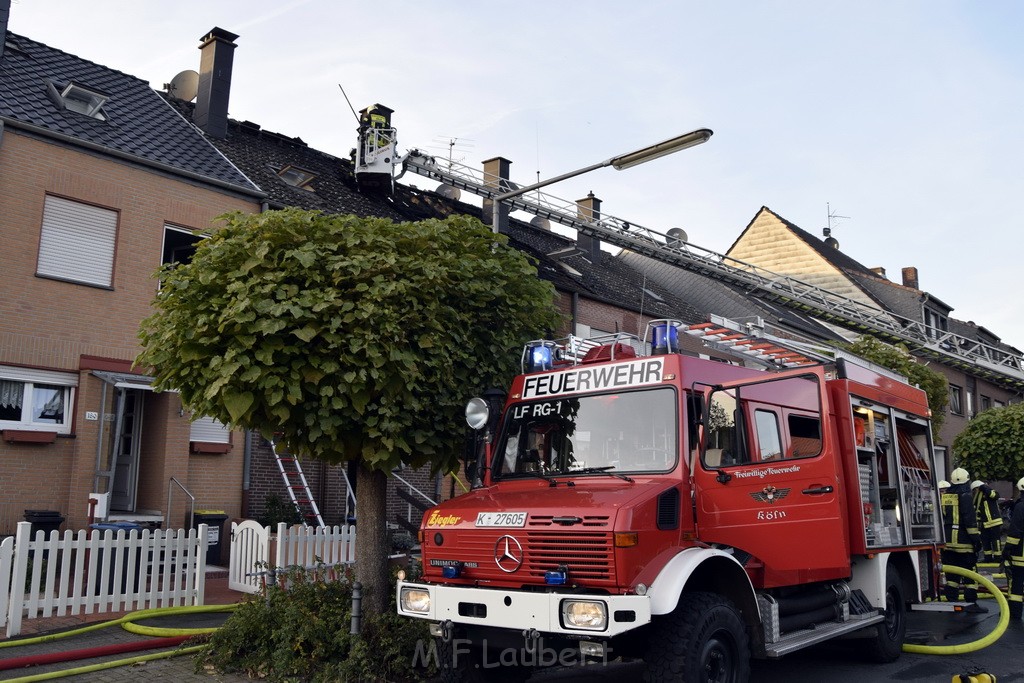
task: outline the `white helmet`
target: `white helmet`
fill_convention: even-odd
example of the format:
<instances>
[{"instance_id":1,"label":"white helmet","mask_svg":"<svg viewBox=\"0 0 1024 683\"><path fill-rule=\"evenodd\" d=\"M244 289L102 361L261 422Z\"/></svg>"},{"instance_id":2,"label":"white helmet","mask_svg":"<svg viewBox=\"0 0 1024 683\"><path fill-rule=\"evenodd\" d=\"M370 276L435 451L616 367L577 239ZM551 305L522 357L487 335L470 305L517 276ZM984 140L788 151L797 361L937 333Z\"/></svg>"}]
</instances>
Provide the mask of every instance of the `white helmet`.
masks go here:
<instances>
[{"instance_id":1,"label":"white helmet","mask_svg":"<svg viewBox=\"0 0 1024 683\"><path fill-rule=\"evenodd\" d=\"M1023 492L1024 492L1024 477L1022 477L1017 483L1016 485L1017 489Z\"/></svg>"},{"instance_id":2,"label":"white helmet","mask_svg":"<svg viewBox=\"0 0 1024 683\"><path fill-rule=\"evenodd\" d=\"M984 481L976 480L971 483L971 489L973 490L978 488L984 485Z\"/></svg>"},{"instance_id":3,"label":"white helmet","mask_svg":"<svg viewBox=\"0 0 1024 683\"><path fill-rule=\"evenodd\" d=\"M955 485L964 484L968 482L970 478L967 470L963 468L959 467L952 471L950 478L951 483Z\"/></svg>"},{"instance_id":4,"label":"white helmet","mask_svg":"<svg viewBox=\"0 0 1024 683\"><path fill-rule=\"evenodd\" d=\"M936 486L940 489L945 489L949 488L951 484L948 481L944 480L940 480Z\"/></svg>"}]
</instances>

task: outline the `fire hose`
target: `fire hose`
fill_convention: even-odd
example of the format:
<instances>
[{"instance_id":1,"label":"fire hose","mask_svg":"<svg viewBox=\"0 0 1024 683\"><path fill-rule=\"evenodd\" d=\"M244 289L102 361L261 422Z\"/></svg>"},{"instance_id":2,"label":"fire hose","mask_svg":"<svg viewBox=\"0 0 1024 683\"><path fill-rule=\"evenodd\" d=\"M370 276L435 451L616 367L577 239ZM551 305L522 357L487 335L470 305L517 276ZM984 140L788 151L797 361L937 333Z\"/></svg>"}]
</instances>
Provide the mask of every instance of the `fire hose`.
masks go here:
<instances>
[{"instance_id":1,"label":"fire hose","mask_svg":"<svg viewBox=\"0 0 1024 683\"><path fill-rule=\"evenodd\" d=\"M154 636L153 640L120 644L0 660L0 670L75 660L143 650L176 646L194 636L215 632L217 627L195 628L164 628L135 624L136 620L173 615L230 611L236 608L234 604L224 605L188 606L148 609L131 612L118 619L91 625L68 631L12 641L0 642L0 648L44 643L82 634L111 626L120 625L127 631L141 635ZM198 652L206 649L208 645L199 645L170 651L137 656L64 670L26 676L8 680L17 683L50 680Z\"/></svg>"},{"instance_id":2,"label":"fire hose","mask_svg":"<svg viewBox=\"0 0 1024 683\"><path fill-rule=\"evenodd\" d=\"M967 643L955 645L923 645L905 644L902 648L904 652L920 654L951 655L968 653L981 649L990 645L1000 638L1005 631L1009 623L1009 607L1006 599L999 588L985 577L974 572L954 565L943 565L943 572L961 576L977 581L993 595L1000 610L999 619L994 629L987 635L977 640Z\"/></svg>"}]
</instances>

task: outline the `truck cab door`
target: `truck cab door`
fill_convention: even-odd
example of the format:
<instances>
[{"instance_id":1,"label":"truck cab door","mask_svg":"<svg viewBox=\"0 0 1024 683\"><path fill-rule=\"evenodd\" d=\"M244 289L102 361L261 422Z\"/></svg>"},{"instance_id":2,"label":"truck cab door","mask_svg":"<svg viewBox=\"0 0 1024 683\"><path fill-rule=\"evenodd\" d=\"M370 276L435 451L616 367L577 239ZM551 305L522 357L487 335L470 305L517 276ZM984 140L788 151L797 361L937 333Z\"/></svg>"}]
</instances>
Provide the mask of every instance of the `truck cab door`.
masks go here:
<instances>
[{"instance_id":1,"label":"truck cab door","mask_svg":"<svg viewBox=\"0 0 1024 683\"><path fill-rule=\"evenodd\" d=\"M826 424L829 417L823 373L819 367L774 374L762 379L721 384L704 388L704 413L699 462L693 464L697 533L702 542L732 548L756 581L768 587L847 577L850 564L848 531L844 515L844 503L839 485L841 468L832 429Z\"/></svg>"}]
</instances>

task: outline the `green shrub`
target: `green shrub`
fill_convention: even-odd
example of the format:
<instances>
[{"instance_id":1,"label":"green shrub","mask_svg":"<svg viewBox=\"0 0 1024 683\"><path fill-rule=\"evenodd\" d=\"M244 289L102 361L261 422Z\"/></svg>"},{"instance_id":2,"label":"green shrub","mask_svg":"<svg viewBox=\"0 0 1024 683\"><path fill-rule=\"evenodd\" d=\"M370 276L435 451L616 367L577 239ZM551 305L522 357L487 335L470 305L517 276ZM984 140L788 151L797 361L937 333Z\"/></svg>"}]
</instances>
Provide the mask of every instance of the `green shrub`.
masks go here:
<instances>
[{"instance_id":1,"label":"green shrub","mask_svg":"<svg viewBox=\"0 0 1024 683\"><path fill-rule=\"evenodd\" d=\"M430 639L427 622L400 617L395 613L393 589L390 610L382 614L364 614L360 636L351 636L351 570L335 570L321 565L312 570L293 568L281 574L278 584L238 606L222 627L210 637L210 650L198 661L197 670L209 665L221 672L238 671L270 681L307 681L312 682L355 681L418 681L433 675L433 671L413 668L413 659L417 641Z\"/></svg>"},{"instance_id":2,"label":"green shrub","mask_svg":"<svg viewBox=\"0 0 1024 683\"><path fill-rule=\"evenodd\" d=\"M290 501L285 500L273 492L266 496L264 507L264 514L256 520L263 526L269 526L273 532L279 522L284 522L290 526L303 523L302 516L294 504Z\"/></svg>"}]
</instances>

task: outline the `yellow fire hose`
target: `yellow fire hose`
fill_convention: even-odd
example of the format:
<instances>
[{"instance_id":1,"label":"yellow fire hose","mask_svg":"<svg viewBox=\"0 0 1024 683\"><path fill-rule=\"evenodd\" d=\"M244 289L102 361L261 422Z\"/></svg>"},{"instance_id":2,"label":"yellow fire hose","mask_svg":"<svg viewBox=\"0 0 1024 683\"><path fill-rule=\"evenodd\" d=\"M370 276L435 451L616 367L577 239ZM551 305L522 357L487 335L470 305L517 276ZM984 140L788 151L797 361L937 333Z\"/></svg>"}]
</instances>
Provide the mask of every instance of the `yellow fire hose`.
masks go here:
<instances>
[{"instance_id":1,"label":"yellow fire hose","mask_svg":"<svg viewBox=\"0 0 1024 683\"><path fill-rule=\"evenodd\" d=\"M943 572L953 574L976 580L993 595L1000 609L1000 617L994 629L987 635L977 640L967 643L955 645L922 645L906 644L902 647L904 652L923 654L946 655L962 654L971 652L984 648L998 640L1005 631L1009 623L1009 607L1006 599L998 587L985 577L966 569L951 565L943 565Z\"/></svg>"}]
</instances>

